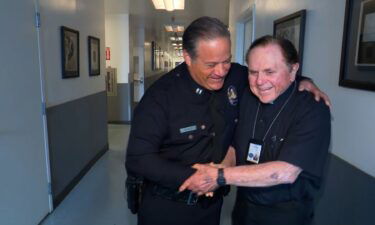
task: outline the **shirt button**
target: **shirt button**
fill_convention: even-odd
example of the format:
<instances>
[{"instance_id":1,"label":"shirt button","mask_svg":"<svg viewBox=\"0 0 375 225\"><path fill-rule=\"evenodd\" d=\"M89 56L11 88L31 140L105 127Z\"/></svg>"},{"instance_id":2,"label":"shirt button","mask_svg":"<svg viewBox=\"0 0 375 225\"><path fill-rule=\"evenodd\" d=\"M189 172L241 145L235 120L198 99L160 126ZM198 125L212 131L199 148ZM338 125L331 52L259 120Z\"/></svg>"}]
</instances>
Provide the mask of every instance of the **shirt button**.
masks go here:
<instances>
[{"instance_id":1,"label":"shirt button","mask_svg":"<svg viewBox=\"0 0 375 225\"><path fill-rule=\"evenodd\" d=\"M214 137L216 134L217 133L213 132L210 134Z\"/></svg>"},{"instance_id":2,"label":"shirt button","mask_svg":"<svg viewBox=\"0 0 375 225\"><path fill-rule=\"evenodd\" d=\"M175 75L178 77L181 75L178 73Z\"/></svg>"},{"instance_id":3,"label":"shirt button","mask_svg":"<svg viewBox=\"0 0 375 225\"><path fill-rule=\"evenodd\" d=\"M207 127L204 125L205 124L201 125L201 129L203 130Z\"/></svg>"},{"instance_id":4,"label":"shirt button","mask_svg":"<svg viewBox=\"0 0 375 225\"><path fill-rule=\"evenodd\" d=\"M191 133L188 137L189 140L192 140L194 137Z\"/></svg>"},{"instance_id":5,"label":"shirt button","mask_svg":"<svg viewBox=\"0 0 375 225\"><path fill-rule=\"evenodd\" d=\"M262 123L265 121L262 119L260 119L259 122Z\"/></svg>"},{"instance_id":6,"label":"shirt button","mask_svg":"<svg viewBox=\"0 0 375 225\"><path fill-rule=\"evenodd\" d=\"M236 124L238 122L238 118L235 118L234 121Z\"/></svg>"}]
</instances>

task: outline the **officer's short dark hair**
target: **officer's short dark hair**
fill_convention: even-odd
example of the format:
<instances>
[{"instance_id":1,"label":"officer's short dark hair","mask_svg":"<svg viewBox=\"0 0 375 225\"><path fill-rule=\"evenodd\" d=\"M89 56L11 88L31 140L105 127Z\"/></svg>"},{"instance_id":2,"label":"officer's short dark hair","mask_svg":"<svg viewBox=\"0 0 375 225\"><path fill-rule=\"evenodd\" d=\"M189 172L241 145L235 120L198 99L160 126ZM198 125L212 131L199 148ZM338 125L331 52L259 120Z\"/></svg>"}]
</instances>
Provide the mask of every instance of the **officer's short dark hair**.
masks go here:
<instances>
[{"instance_id":1,"label":"officer's short dark hair","mask_svg":"<svg viewBox=\"0 0 375 225\"><path fill-rule=\"evenodd\" d=\"M298 53L296 49L292 43L289 40L282 38L275 37L268 35L256 39L249 48L246 54L246 60L248 63L249 57L251 50L257 47L264 47L271 44L275 44L280 47L281 51L282 54L287 65L290 67L292 64L299 63L299 58Z\"/></svg>"},{"instance_id":2,"label":"officer's short dark hair","mask_svg":"<svg viewBox=\"0 0 375 225\"><path fill-rule=\"evenodd\" d=\"M192 22L186 29L183 35L183 48L189 55L193 59L198 55L196 50L197 44L199 40L211 40L222 37L230 39L230 33L226 25L216 18L204 16L197 19Z\"/></svg>"}]
</instances>

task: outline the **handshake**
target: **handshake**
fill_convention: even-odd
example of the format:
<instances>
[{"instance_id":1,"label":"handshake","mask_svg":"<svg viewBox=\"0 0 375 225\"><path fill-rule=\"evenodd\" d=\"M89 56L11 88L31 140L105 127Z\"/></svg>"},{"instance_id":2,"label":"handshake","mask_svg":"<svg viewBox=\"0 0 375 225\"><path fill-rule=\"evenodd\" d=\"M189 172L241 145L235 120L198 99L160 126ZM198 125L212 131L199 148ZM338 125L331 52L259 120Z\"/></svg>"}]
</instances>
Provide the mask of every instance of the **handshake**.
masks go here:
<instances>
[{"instance_id":1,"label":"handshake","mask_svg":"<svg viewBox=\"0 0 375 225\"><path fill-rule=\"evenodd\" d=\"M211 163L207 164L194 164L192 167L197 170L197 171L186 180L184 182L179 188L180 193L181 192L185 190L189 190L193 192L198 194L199 196L204 194L207 197L213 197L213 191L218 188L217 180L218 176L218 168L222 168L226 167L222 164L218 164Z\"/></svg>"}]
</instances>

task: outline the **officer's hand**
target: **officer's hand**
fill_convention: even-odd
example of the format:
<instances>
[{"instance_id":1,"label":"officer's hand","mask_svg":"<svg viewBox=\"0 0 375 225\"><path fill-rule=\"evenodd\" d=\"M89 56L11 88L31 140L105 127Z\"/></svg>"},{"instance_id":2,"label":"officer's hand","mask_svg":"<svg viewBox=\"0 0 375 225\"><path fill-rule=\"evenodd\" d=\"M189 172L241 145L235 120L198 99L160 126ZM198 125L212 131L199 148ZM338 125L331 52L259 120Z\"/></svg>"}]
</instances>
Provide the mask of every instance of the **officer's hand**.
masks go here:
<instances>
[{"instance_id":1,"label":"officer's hand","mask_svg":"<svg viewBox=\"0 0 375 225\"><path fill-rule=\"evenodd\" d=\"M212 162L209 164L209 166L217 168L226 168L227 166L223 164L216 164ZM193 167L194 169L194 166Z\"/></svg>"},{"instance_id":2,"label":"officer's hand","mask_svg":"<svg viewBox=\"0 0 375 225\"><path fill-rule=\"evenodd\" d=\"M312 93L314 96L316 101L318 101L321 99L323 99L326 105L330 107L331 109L331 102L328 96L323 92L310 80L301 80L298 89L299 91L303 91L305 90Z\"/></svg>"},{"instance_id":3,"label":"officer's hand","mask_svg":"<svg viewBox=\"0 0 375 225\"><path fill-rule=\"evenodd\" d=\"M212 167L208 165L198 164L196 164L192 167L198 170L191 176L180 186L179 191L183 191L187 189L192 191L198 194L198 195L202 195L208 192L210 192L217 188L217 182L216 182L218 171L217 173L217 168Z\"/></svg>"}]
</instances>

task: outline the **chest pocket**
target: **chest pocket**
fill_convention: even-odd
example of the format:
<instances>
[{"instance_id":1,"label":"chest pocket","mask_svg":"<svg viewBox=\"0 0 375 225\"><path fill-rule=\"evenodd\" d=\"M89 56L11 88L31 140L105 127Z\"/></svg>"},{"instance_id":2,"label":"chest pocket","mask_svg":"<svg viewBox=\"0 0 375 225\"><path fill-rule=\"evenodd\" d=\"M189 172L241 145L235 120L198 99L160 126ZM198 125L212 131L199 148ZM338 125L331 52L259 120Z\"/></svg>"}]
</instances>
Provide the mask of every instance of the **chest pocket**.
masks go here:
<instances>
[{"instance_id":1,"label":"chest pocket","mask_svg":"<svg viewBox=\"0 0 375 225\"><path fill-rule=\"evenodd\" d=\"M280 152L285 141L285 137L280 135L274 134L270 137L266 139L264 156L262 161L266 162L269 161L273 161L278 159Z\"/></svg>"},{"instance_id":2,"label":"chest pocket","mask_svg":"<svg viewBox=\"0 0 375 225\"><path fill-rule=\"evenodd\" d=\"M170 127L170 143L177 144L182 144L196 142L207 138L212 136L212 124L208 123L200 122L196 123L186 123L173 126Z\"/></svg>"}]
</instances>

